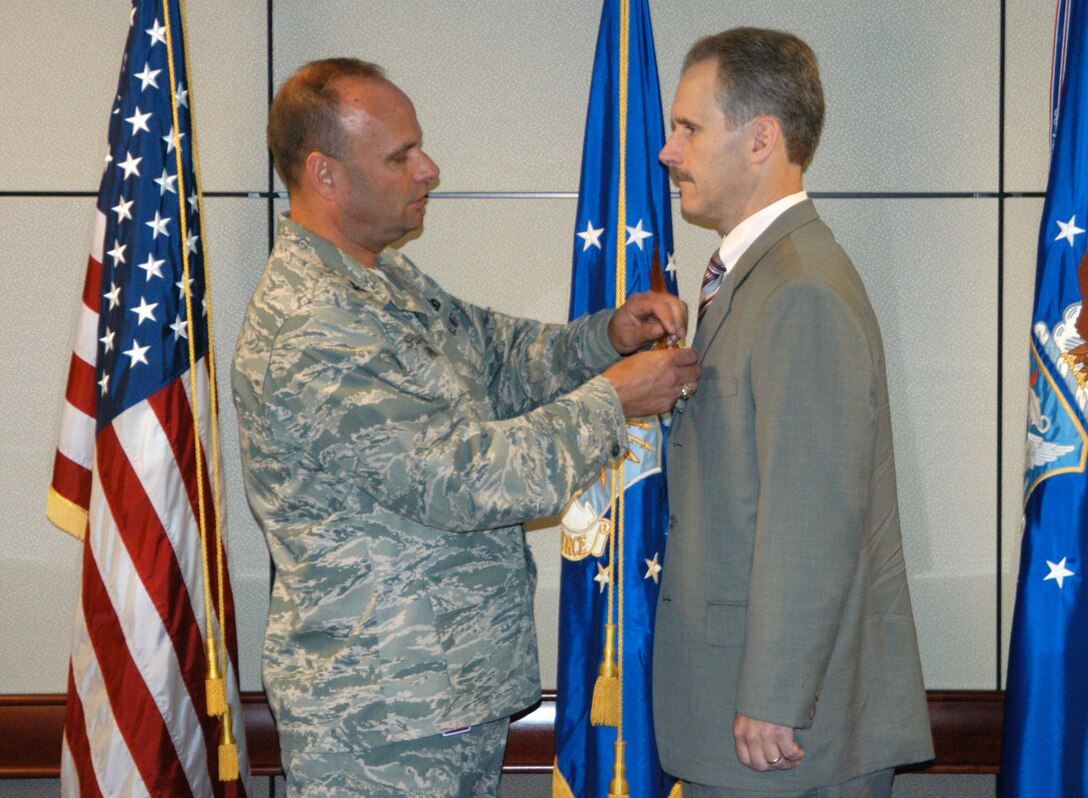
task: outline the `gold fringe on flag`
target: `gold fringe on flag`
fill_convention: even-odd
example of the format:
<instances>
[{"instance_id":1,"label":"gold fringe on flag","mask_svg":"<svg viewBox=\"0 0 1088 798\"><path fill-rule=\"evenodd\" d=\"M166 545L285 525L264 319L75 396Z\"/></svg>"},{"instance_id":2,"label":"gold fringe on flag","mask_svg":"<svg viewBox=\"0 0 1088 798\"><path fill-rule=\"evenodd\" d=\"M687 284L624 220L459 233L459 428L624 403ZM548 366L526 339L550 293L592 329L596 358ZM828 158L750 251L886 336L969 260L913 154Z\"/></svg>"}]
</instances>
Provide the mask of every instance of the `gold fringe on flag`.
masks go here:
<instances>
[{"instance_id":1,"label":"gold fringe on flag","mask_svg":"<svg viewBox=\"0 0 1088 798\"><path fill-rule=\"evenodd\" d=\"M553 760L552 798L575 798L573 792L559 766L558 757Z\"/></svg>"}]
</instances>

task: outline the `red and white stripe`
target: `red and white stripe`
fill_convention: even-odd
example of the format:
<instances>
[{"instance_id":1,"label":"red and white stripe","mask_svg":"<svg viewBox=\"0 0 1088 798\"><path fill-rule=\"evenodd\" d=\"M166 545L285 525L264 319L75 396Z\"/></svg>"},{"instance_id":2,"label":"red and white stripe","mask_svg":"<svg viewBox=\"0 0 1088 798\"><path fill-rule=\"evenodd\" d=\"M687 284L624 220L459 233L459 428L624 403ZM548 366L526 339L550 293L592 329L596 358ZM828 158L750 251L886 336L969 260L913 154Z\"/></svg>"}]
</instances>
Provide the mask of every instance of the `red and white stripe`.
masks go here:
<instances>
[{"instance_id":1,"label":"red and white stripe","mask_svg":"<svg viewBox=\"0 0 1088 798\"><path fill-rule=\"evenodd\" d=\"M236 668L237 650L229 582L225 574L226 636L229 663L225 675L243 779L224 783L217 778L220 719L206 715L204 639L206 635L204 577L198 508L192 404L188 372L146 401L127 409L95 436L97 330L105 220L99 212L62 418L50 505L87 510L84 529L68 528L73 534L85 533L81 596L74 623L62 768L62 793L66 796L242 796L251 793ZM197 363L197 403L205 462L211 455L211 397L206 361ZM214 545L214 493L205 467L198 474L203 482L213 608L218 594Z\"/></svg>"},{"instance_id":2,"label":"red and white stripe","mask_svg":"<svg viewBox=\"0 0 1088 798\"><path fill-rule=\"evenodd\" d=\"M89 504L95 428L97 387L95 376L102 265L106 222L105 214L96 210L92 240L92 251L89 258L66 390L66 401L62 411L49 504L49 517L69 533L82 538L86 529L71 521L64 523L63 517L78 509L85 511Z\"/></svg>"}]
</instances>

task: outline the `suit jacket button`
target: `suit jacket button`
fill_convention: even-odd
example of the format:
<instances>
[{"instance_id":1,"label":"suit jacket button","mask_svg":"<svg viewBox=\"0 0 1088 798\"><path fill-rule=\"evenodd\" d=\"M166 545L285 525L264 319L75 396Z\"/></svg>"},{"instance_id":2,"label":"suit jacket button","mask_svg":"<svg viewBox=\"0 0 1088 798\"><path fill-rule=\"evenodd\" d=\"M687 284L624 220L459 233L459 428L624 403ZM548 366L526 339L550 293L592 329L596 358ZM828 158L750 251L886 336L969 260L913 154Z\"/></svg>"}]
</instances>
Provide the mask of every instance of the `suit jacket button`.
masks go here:
<instances>
[{"instance_id":1,"label":"suit jacket button","mask_svg":"<svg viewBox=\"0 0 1088 798\"><path fill-rule=\"evenodd\" d=\"M614 459L619 456L621 452L621 448L619 444L615 442L611 450L611 455Z\"/></svg>"}]
</instances>

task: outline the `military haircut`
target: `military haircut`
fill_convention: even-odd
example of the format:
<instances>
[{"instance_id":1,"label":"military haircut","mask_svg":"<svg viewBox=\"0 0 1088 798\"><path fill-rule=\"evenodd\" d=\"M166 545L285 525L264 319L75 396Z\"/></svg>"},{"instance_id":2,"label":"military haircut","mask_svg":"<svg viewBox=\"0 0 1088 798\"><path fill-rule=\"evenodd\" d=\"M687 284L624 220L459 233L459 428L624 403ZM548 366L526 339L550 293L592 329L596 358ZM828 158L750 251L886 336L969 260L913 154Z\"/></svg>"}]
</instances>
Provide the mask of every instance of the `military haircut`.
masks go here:
<instances>
[{"instance_id":1,"label":"military haircut","mask_svg":"<svg viewBox=\"0 0 1088 798\"><path fill-rule=\"evenodd\" d=\"M719 103L731 125L745 124L761 114L777 118L785 136L787 157L805 171L812 161L821 133L825 108L823 92L815 53L804 41L792 34L776 30L740 27L705 37L694 44L688 53L683 66L684 72L695 64L710 60L718 64Z\"/></svg>"},{"instance_id":2,"label":"military haircut","mask_svg":"<svg viewBox=\"0 0 1088 798\"><path fill-rule=\"evenodd\" d=\"M340 97L330 84L340 78L350 77L385 80L384 70L376 64L352 58L330 58L310 62L303 66L280 87L270 107L267 131L267 141L277 172L289 188L298 186L299 172L308 154L316 150L338 159L347 158L340 119Z\"/></svg>"}]
</instances>

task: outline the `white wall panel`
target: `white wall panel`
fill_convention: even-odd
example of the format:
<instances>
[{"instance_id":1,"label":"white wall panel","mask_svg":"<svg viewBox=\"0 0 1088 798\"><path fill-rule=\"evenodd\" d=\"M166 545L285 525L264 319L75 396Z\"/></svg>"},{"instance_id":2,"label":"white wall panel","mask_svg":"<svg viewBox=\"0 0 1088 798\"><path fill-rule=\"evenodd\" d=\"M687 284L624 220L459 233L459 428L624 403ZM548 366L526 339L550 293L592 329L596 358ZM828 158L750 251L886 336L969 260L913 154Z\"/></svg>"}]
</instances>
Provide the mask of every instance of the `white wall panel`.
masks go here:
<instances>
[{"instance_id":1,"label":"white wall panel","mask_svg":"<svg viewBox=\"0 0 1088 798\"><path fill-rule=\"evenodd\" d=\"M43 0L34 3L0 2L0 30L4 30L0 56L0 103L5 117L0 129L0 190L97 191L106 149L107 127L128 27L131 4L122 0L102 0L92 3ZM206 191L260 190L267 185L267 158L264 143L267 72L264 0L228 0L214 3L189 3L187 7L194 108L199 125L197 132Z\"/></svg>"},{"instance_id":2,"label":"white wall panel","mask_svg":"<svg viewBox=\"0 0 1088 798\"><path fill-rule=\"evenodd\" d=\"M1038 236L1043 199L1009 199L1006 203L1004 262L1004 355L1002 363L1003 389L1003 431L1001 556L1000 571L1002 590L1001 608L1002 682L1003 688L1019 567L1022 521L1029 365L1029 345L1036 269Z\"/></svg>"},{"instance_id":3,"label":"white wall panel","mask_svg":"<svg viewBox=\"0 0 1088 798\"><path fill-rule=\"evenodd\" d=\"M994 190L997 179L997 110L999 79L999 32L997 4L983 0L910 0L791 2L787 0L743 0L727 3L692 3L676 0L652 5L667 113L685 52L698 37L734 26L747 25L791 30L809 42L819 58L828 109L821 145L808 176L810 190L841 192L947 192Z\"/></svg>"},{"instance_id":4,"label":"white wall panel","mask_svg":"<svg viewBox=\"0 0 1088 798\"><path fill-rule=\"evenodd\" d=\"M187 2L190 66L194 89L194 110L200 153L204 191L259 191L268 188L268 162L265 131L267 119L267 83L266 0L217 0L213 2Z\"/></svg>"},{"instance_id":5,"label":"white wall panel","mask_svg":"<svg viewBox=\"0 0 1088 798\"><path fill-rule=\"evenodd\" d=\"M1053 41L1056 3L1051 0L1009 0L1007 4L1005 186L1008 191L1035 192L1045 191L1049 164L1052 45Z\"/></svg>"},{"instance_id":6,"label":"white wall panel","mask_svg":"<svg viewBox=\"0 0 1088 798\"><path fill-rule=\"evenodd\" d=\"M315 58L348 55L379 63L413 100L424 131L424 145L443 169L441 191L569 191L576 190L591 67L600 5L579 0L555 0L547 3L519 0L501 4L467 2L437 3L379 0L361 5L350 0L328 0L316 16L309 2L279 2L275 7L274 34L276 87L302 64Z\"/></svg>"},{"instance_id":7,"label":"white wall panel","mask_svg":"<svg viewBox=\"0 0 1088 798\"><path fill-rule=\"evenodd\" d=\"M932 689L955 687L993 689L996 645L996 465L997 251L997 201L976 199L916 200L820 200L816 204L864 278L883 331L887 363L904 544L927 685Z\"/></svg>"},{"instance_id":8,"label":"white wall panel","mask_svg":"<svg viewBox=\"0 0 1088 798\"><path fill-rule=\"evenodd\" d=\"M108 121L128 26L130 3L118 0L90 3L71 3L64 0L43 0L34 3L0 2L0 76L0 106L3 110L0 137L0 190L96 190L104 162Z\"/></svg>"},{"instance_id":9,"label":"white wall panel","mask_svg":"<svg viewBox=\"0 0 1088 798\"><path fill-rule=\"evenodd\" d=\"M350 54L382 64L415 101L429 150L445 165L442 191L574 190L577 184L585 109L599 8L576 0L542 4L524 0L498 5L469 2L426 3L385 0L360 6L347 0L329 0L317 16L308 2L279 2L275 8L276 85L308 59ZM997 177L998 24L994 5L980 0L958 3L831 0L819 3L737 1L727 4L659 0L652 5L665 111L667 116L683 56L697 37L738 24L766 25L798 31L813 45L821 59L830 110L822 149L812 169L812 187L824 191L993 191Z\"/></svg>"},{"instance_id":10,"label":"white wall panel","mask_svg":"<svg viewBox=\"0 0 1088 798\"><path fill-rule=\"evenodd\" d=\"M51 198L0 198L0 271L9 282L9 289L0 293L0 313L6 333L0 337L0 464L0 552L0 641L0 692L64 691L66 683L71 624L79 589L81 547L78 541L52 526L45 518L46 497L52 473L56 437L90 243L93 206L91 199Z\"/></svg>"}]
</instances>

